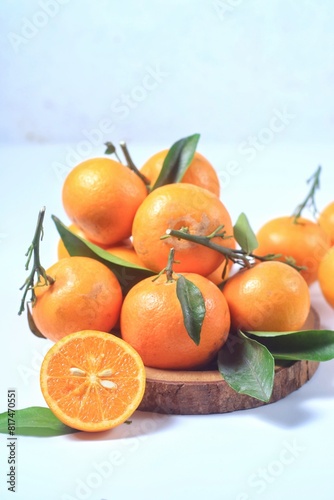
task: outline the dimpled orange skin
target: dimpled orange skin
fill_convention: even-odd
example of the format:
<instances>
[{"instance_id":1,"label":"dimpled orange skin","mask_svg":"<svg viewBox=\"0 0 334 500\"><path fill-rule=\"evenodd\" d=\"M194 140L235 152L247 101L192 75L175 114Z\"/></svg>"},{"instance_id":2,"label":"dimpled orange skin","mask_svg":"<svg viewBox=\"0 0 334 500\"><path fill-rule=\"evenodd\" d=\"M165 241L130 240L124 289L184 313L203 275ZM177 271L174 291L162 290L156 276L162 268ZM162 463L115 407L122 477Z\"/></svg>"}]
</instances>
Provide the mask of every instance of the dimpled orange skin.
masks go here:
<instances>
[{"instance_id":1,"label":"dimpled orange skin","mask_svg":"<svg viewBox=\"0 0 334 500\"><path fill-rule=\"evenodd\" d=\"M301 274L309 285L317 280L318 267L320 262L330 245L329 237L318 224L302 217L298 218L298 223L294 223L294 217L288 216L277 218L267 222L257 233L257 237L259 245L255 252L258 255L275 254L283 254L279 260L284 261L284 256L291 257L295 259L297 265L307 267L306 270L301 271Z\"/></svg>"},{"instance_id":2,"label":"dimpled orange skin","mask_svg":"<svg viewBox=\"0 0 334 500\"><path fill-rule=\"evenodd\" d=\"M326 300L330 306L334 308L334 246L332 246L323 258L319 266L318 275L319 284L322 292Z\"/></svg>"},{"instance_id":3,"label":"dimpled orange skin","mask_svg":"<svg viewBox=\"0 0 334 500\"><path fill-rule=\"evenodd\" d=\"M170 249L175 247L175 260L180 262L174 264L174 272L193 272L206 276L215 270L224 259L223 255L216 251L195 243L173 237L161 239L166 233L166 229L175 229L179 230L184 227L188 228L188 233L198 235L207 236L216 230L218 226L223 224L227 236L233 236L233 231L231 218L224 204L212 193L205 189L194 185L183 183L178 183L163 186L152 191L147 197L137 211L132 228L133 244L137 254L146 267L159 273L167 264ZM235 242L233 237L224 239L215 237L211 241L219 245L234 248Z\"/></svg>"},{"instance_id":4,"label":"dimpled orange skin","mask_svg":"<svg viewBox=\"0 0 334 500\"><path fill-rule=\"evenodd\" d=\"M127 167L109 158L95 158L83 162L76 166L68 175L64 182L62 194L63 206L70 220L84 232L88 238L99 245L110 246L130 236L133 219L137 209L147 195L147 188L141 179Z\"/></svg>"},{"instance_id":5,"label":"dimpled orange skin","mask_svg":"<svg viewBox=\"0 0 334 500\"><path fill-rule=\"evenodd\" d=\"M230 311L232 328L248 331L267 331L282 332L299 330L305 322L310 310L310 292L307 284L298 271L286 264L276 261L267 261L258 264L251 268L241 270L227 280L223 288L223 293L227 301Z\"/></svg>"},{"instance_id":6,"label":"dimpled orange skin","mask_svg":"<svg viewBox=\"0 0 334 500\"><path fill-rule=\"evenodd\" d=\"M198 152L195 152L194 157L187 169L181 181L181 182L193 184L209 190L219 197L220 193L220 185L218 176L214 168L204 156ZM150 181L151 185L153 185L157 179L159 175L168 152L168 150L164 150L157 153L147 160L147 161L140 170Z\"/></svg>"},{"instance_id":7,"label":"dimpled orange skin","mask_svg":"<svg viewBox=\"0 0 334 500\"><path fill-rule=\"evenodd\" d=\"M199 288L205 301L206 313L202 328L199 346L195 344L185 329L181 307L176 294L176 281L166 283L166 276L162 275L155 281L150 278L144 279L132 288L124 299L121 314L121 334L123 339L131 345L138 352L146 366L162 369L179 369L183 370L197 368L204 366L211 361L218 351L224 344L228 336L230 325L230 315L226 301L220 290L212 282L197 274L185 273L185 277Z\"/></svg>"},{"instance_id":8,"label":"dimpled orange skin","mask_svg":"<svg viewBox=\"0 0 334 500\"><path fill-rule=\"evenodd\" d=\"M56 281L52 284L45 286L35 286L36 301L32 309L33 319L37 327L44 336L55 342L70 333L87 329L109 332L118 320L123 299L120 285L112 271L97 260L85 257L70 257L59 260L45 272Z\"/></svg>"},{"instance_id":9,"label":"dimpled orange skin","mask_svg":"<svg viewBox=\"0 0 334 500\"><path fill-rule=\"evenodd\" d=\"M321 212L318 219L319 224L330 238L331 242L330 243L332 247L334 244L334 202L332 202L324 208Z\"/></svg>"}]
</instances>

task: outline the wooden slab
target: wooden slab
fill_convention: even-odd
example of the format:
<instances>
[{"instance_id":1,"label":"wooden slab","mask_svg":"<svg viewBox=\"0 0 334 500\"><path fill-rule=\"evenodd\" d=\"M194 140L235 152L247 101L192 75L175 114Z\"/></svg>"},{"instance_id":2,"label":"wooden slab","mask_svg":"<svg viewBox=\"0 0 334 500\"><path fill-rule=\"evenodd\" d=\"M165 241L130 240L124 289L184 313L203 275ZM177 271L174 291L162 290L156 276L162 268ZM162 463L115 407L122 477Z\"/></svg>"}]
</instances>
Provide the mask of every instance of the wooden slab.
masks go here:
<instances>
[{"instance_id":1,"label":"wooden slab","mask_svg":"<svg viewBox=\"0 0 334 500\"><path fill-rule=\"evenodd\" d=\"M249 396L239 394L229 387L217 370L197 371L184 371L162 370L146 367L147 380L144 397L138 409L144 411L148 411L169 414L182 414L187 415L202 414L225 413L238 410L254 408L267 404ZM319 366L319 362L304 361L293 362L285 367L276 367L273 392L270 403L276 402L304 385L313 375ZM315 310L311 309L308 319L302 329L320 329L319 317Z\"/></svg>"}]
</instances>

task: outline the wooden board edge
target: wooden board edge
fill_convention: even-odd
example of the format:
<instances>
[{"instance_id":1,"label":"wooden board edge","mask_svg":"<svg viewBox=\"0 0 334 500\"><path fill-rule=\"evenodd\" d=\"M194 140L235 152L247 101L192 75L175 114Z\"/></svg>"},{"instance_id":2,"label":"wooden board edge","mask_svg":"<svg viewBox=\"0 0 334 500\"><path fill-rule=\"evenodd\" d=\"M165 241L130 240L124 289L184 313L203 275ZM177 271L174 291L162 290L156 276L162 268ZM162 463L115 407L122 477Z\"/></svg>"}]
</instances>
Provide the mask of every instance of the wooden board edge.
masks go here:
<instances>
[{"instance_id":1,"label":"wooden board edge","mask_svg":"<svg viewBox=\"0 0 334 500\"><path fill-rule=\"evenodd\" d=\"M319 362L307 361L297 361L286 367L282 368L276 372L272 397L268 404L249 396L237 393L221 378L221 381L191 382L167 382L148 379L144 396L138 410L169 414L187 415L223 413L227 413L239 410L255 408L278 401L303 386L314 374L319 366Z\"/></svg>"},{"instance_id":2,"label":"wooden board edge","mask_svg":"<svg viewBox=\"0 0 334 500\"><path fill-rule=\"evenodd\" d=\"M309 361L296 361L285 367L277 367L275 371L275 377L272 397L269 403L265 403L249 396L236 393L223 379L218 370L196 371L185 371L161 370L150 368L146 368L147 377L145 394L138 410L170 414L182 414L187 415L221 413L226 413L244 409L254 408L280 400L301 387L313 376L319 366L319 362ZM316 309L312 308L303 329L320 328L320 319Z\"/></svg>"}]
</instances>

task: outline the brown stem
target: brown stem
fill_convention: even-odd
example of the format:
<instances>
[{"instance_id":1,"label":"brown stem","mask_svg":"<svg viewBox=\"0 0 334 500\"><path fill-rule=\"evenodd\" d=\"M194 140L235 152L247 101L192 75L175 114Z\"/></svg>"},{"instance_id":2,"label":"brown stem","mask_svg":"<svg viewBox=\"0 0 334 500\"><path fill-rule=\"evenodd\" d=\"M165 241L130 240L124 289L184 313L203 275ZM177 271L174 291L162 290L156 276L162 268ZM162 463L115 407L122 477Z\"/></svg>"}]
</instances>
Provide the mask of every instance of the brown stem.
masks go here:
<instances>
[{"instance_id":1,"label":"brown stem","mask_svg":"<svg viewBox=\"0 0 334 500\"><path fill-rule=\"evenodd\" d=\"M120 146L126 159L127 165L131 170L135 172L135 173L144 183L148 188L150 184L150 182L148 178L141 173L134 163L129 153L126 143L124 141L120 141Z\"/></svg>"},{"instance_id":2,"label":"brown stem","mask_svg":"<svg viewBox=\"0 0 334 500\"><path fill-rule=\"evenodd\" d=\"M105 152L105 154L110 154L108 155L114 154L116 157L119 163L122 163L117 153L116 146L115 148L114 144L109 141L105 142L107 143L104 143L107 148Z\"/></svg>"},{"instance_id":3,"label":"brown stem","mask_svg":"<svg viewBox=\"0 0 334 500\"><path fill-rule=\"evenodd\" d=\"M174 261L175 249L173 248L171 248L169 254L167 266L165 269L167 280L168 281L173 281L173 265Z\"/></svg>"},{"instance_id":4,"label":"brown stem","mask_svg":"<svg viewBox=\"0 0 334 500\"><path fill-rule=\"evenodd\" d=\"M220 245L211 241L213 237L221 237L222 239L226 239L225 232L220 233L222 226L219 226L213 233L208 236L195 235L188 232L184 232L179 230L168 229L165 236L160 238L173 237L190 241L205 246L218 252L224 255L226 259L228 259L234 263L246 268L250 268L255 262L255 260L262 261L269 261L281 257L281 255L275 254L270 254L263 256L257 255L253 253L248 253L241 249L233 249ZM292 262L287 260L286 263L297 270L300 271L306 267L298 266Z\"/></svg>"},{"instance_id":5,"label":"brown stem","mask_svg":"<svg viewBox=\"0 0 334 500\"><path fill-rule=\"evenodd\" d=\"M20 308L18 314L21 315L24 310L26 297L29 291L31 291L31 301L34 305L36 298L34 290L34 286L44 286L53 284L55 280L51 276L47 275L45 270L40 263L40 242L43 237L43 224L45 212L45 207L43 207L39 213L35 233L32 242L25 255L28 257L25 265L25 269L28 270L31 259L33 255L33 267L28 277L25 282L19 290L24 290L23 296L20 304ZM44 281L39 285L35 285L35 275L38 283L42 277Z\"/></svg>"},{"instance_id":6,"label":"brown stem","mask_svg":"<svg viewBox=\"0 0 334 500\"><path fill-rule=\"evenodd\" d=\"M165 273L167 278L167 282L175 281L174 280L173 275L173 264L179 262L174 260L175 250L174 248L170 248L167 265L167 266L158 273L158 275L153 278L153 281L156 281L161 275Z\"/></svg>"}]
</instances>

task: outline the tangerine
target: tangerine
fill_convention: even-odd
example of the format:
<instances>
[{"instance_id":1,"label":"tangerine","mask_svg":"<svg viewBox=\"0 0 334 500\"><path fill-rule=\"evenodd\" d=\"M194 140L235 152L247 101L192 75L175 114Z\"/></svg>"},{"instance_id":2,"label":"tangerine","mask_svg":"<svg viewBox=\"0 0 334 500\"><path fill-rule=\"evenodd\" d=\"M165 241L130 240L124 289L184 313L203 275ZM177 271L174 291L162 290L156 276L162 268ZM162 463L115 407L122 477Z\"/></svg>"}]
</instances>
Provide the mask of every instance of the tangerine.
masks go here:
<instances>
[{"instance_id":1,"label":"tangerine","mask_svg":"<svg viewBox=\"0 0 334 500\"><path fill-rule=\"evenodd\" d=\"M143 397L145 388L145 370L142 360L133 348L120 339L111 334L90 330L86 330L70 334L55 343L47 353L42 363L40 373L40 386L46 402L51 410L64 424L79 430L91 432L108 430L126 421L138 407Z\"/></svg>"},{"instance_id":2,"label":"tangerine","mask_svg":"<svg viewBox=\"0 0 334 500\"><path fill-rule=\"evenodd\" d=\"M299 330L305 322L310 310L310 292L307 284L298 271L289 265L278 261L264 261L250 268L244 268L229 278L225 283L222 290L229 306L231 317L232 328L248 331L269 331L282 332Z\"/></svg>"},{"instance_id":3,"label":"tangerine","mask_svg":"<svg viewBox=\"0 0 334 500\"><path fill-rule=\"evenodd\" d=\"M285 261L285 257L293 257L297 266L303 266L307 268L301 271L301 274L309 285L317 279L318 267L321 260L329 247L329 238L319 224L305 218L299 216L296 222L294 216L286 216L273 219L264 224L257 233L258 247L256 251L256 255L277 254L282 254L277 260Z\"/></svg>"},{"instance_id":4,"label":"tangerine","mask_svg":"<svg viewBox=\"0 0 334 500\"><path fill-rule=\"evenodd\" d=\"M194 157L187 169L181 181L181 182L193 184L207 189L219 197L220 193L220 185L218 176L215 169L207 159L201 154L199 152L195 152ZM151 156L139 171L150 181L151 186L154 185L159 175L168 152L168 150L163 150Z\"/></svg>"},{"instance_id":5,"label":"tangerine","mask_svg":"<svg viewBox=\"0 0 334 500\"><path fill-rule=\"evenodd\" d=\"M147 189L144 183L132 170L120 163L109 158L94 158L85 161L76 166L68 175L64 182L62 194L63 205L68 216L73 223L78 226L89 239L99 245L110 246L130 236L133 219L138 208L147 195Z\"/></svg>"},{"instance_id":6,"label":"tangerine","mask_svg":"<svg viewBox=\"0 0 334 500\"><path fill-rule=\"evenodd\" d=\"M175 275L174 279L168 281L165 275L161 275L155 280L150 277L143 280L134 286L125 297L122 308L120 321L122 338L131 345L140 355L145 365L150 367L164 369L191 369L203 366L210 362L224 344L228 336L230 325L230 314L225 298L219 289L211 281L200 275L191 273L184 273L183 276L198 287L204 299L206 311L201 331L199 345L195 344L188 334L183 321L183 315L176 291L176 285L179 275Z\"/></svg>"},{"instance_id":7,"label":"tangerine","mask_svg":"<svg viewBox=\"0 0 334 500\"><path fill-rule=\"evenodd\" d=\"M34 288L36 300L32 308L32 317L39 331L46 337L55 342L70 333L86 329L100 330L107 332L111 330L118 320L123 299L121 287L113 272L100 262L90 257L73 257L63 258L46 270L46 274L54 280L53 284L44 285L40 280Z\"/></svg>"},{"instance_id":8,"label":"tangerine","mask_svg":"<svg viewBox=\"0 0 334 500\"><path fill-rule=\"evenodd\" d=\"M318 221L320 225L329 237L330 238L331 246L333 246L334 244L334 202L332 202L326 206L321 212L319 216Z\"/></svg>"},{"instance_id":9,"label":"tangerine","mask_svg":"<svg viewBox=\"0 0 334 500\"><path fill-rule=\"evenodd\" d=\"M318 277L320 288L326 301L334 308L334 289L333 285L334 281L334 246L332 246L325 255L321 261L319 267L318 273Z\"/></svg>"},{"instance_id":10,"label":"tangerine","mask_svg":"<svg viewBox=\"0 0 334 500\"><path fill-rule=\"evenodd\" d=\"M215 270L225 258L221 253L200 244L173 237L162 239L168 229L181 230L185 233L207 236L211 235L220 225L224 225L227 238L215 237L210 240L219 245L234 248L235 244L231 218L226 208L220 199L208 190L191 184L181 183L176 183L160 187L152 191L140 206L135 216L132 231L134 248L137 254L146 267L156 272L160 271L164 268L171 248L175 248L175 259L180 263L175 263L174 270L178 272L194 272L205 276Z\"/></svg>"}]
</instances>

